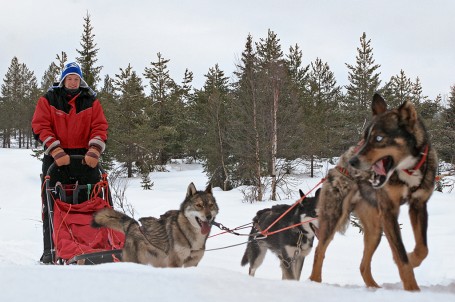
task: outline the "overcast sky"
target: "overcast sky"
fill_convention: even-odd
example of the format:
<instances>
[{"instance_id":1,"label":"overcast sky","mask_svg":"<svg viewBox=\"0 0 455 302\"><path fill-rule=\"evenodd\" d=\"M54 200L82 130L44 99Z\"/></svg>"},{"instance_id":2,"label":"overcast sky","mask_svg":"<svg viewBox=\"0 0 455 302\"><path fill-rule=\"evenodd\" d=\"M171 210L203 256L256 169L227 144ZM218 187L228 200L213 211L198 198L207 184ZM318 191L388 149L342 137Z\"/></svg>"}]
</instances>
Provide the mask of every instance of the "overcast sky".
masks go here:
<instances>
[{"instance_id":1,"label":"overcast sky","mask_svg":"<svg viewBox=\"0 0 455 302\"><path fill-rule=\"evenodd\" d=\"M306 66L317 58L328 63L334 73L339 85L346 85L348 73L345 63L354 64L360 37L364 31L371 42L375 62L381 65L380 69L382 84L402 70L413 80L420 77L424 94L433 99L438 93L446 97L455 81L455 0L418 1L414 0L292 0L165 0L161 1L149 0L1 0L0 21L0 84L14 56L27 65L40 82L44 72L62 51L66 52L70 60L75 60L83 31L83 19L88 11L90 15L98 49L98 63L103 66L102 75L108 74L112 77L130 63L137 74L142 76L145 67L156 61L158 51L166 59L170 59L168 66L172 78L180 84L186 67L194 73L193 87L201 88L209 68L218 63L227 76L231 77L239 57L244 48L247 36L251 34L255 42L267 37L268 28L276 33L285 55L291 45L298 44L303 51L303 62Z\"/></svg>"}]
</instances>

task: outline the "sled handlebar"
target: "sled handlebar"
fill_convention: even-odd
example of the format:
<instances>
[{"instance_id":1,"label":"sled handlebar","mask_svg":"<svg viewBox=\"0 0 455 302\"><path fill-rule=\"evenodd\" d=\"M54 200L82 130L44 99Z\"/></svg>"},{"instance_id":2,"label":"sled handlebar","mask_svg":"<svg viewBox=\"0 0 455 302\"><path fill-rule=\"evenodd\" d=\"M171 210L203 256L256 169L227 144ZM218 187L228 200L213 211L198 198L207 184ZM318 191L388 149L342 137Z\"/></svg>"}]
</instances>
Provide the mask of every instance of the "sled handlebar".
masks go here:
<instances>
[{"instance_id":1,"label":"sled handlebar","mask_svg":"<svg viewBox=\"0 0 455 302\"><path fill-rule=\"evenodd\" d=\"M69 155L70 157L70 161L77 160L81 160L82 164L85 165L86 165L84 161L83 161L85 156L83 155ZM53 170L57 167L58 167L55 163L54 161L49 167L46 174L47 175L49 176ZM98 162L97 167L93 168L94 169L99 169L101 175L105 173L105 171L101 166Z\"/></svg>"}]
</instances>

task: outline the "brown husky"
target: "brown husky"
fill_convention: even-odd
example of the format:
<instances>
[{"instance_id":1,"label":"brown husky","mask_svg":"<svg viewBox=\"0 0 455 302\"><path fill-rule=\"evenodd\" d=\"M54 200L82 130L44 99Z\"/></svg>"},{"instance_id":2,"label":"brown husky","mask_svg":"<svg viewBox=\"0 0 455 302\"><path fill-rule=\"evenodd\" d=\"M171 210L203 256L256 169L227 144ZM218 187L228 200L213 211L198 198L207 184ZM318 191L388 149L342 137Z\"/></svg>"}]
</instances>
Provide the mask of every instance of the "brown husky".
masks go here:
<instances>
[{"instance_id":1,"label":"brown husky","mask_svg":"<svg viewBox=\"0 0 455 302\"><path fill-rule=\"evenodd\" d=\"M397 265L404 289L409 290L419 290L414 274L413 268L419 266L428 253L427 240L427 229L428 217L426 204L433 191L437 166L437 156L435 151L431 146L429 136L412 103L408 101L403 103L399 108L387 110L386 102L379 94L375 94L372 103L373 118L366 130L361 144L356 154L348 161L351 166L362 171L372 173L371 185L375 190L370 194L364 194L371 191L366 187L357 185L349 194L361 194L365 202L358 203L355 207L356 213L366 218L360 220L365 228L364 251L361 267L362 275L367 286L378 287L371 275L371 258L379 243L382 229L385 234L391 248L394 259ZM408 202L410 219L416 243L413 252L407 254L402 240L398 219L400 205ZM331 237L327 237L325 243L321 241L316 249L314 265L310 280L321 282L321 271L325 250ZM336 203L340 201L329 194L324 194L324 185L319 203L325 203L337 207ZM323 220L327 220L326 224L337 223L333 216L321 217L321 211L319 215L320 231L321 235ZM343 207L343 211L347 211L348 207ZM345 202L350 202L346 197Z\"/></svg>"},{"instance_id":2,"label":"brown husky","mask_svg":"<svg viewBox=\"0 0 455 302\"><path fill-rule=\"evenodd\" d=\"M180 210L171 210L162 215L159 219L152 217L139 218L139 222L124 214L108 208L95 213L92 223L92 227L108 227L125 233L125 242L122 253L122 261L146 264L150 264L156 267L184 267L197 266L204 254L206 241L210 231L211 225L219 210L210 185L208 185L205 191L197 191L193 183L189 184L185 200L181 203Z\"/></svg>"},{"instance_id":3,"label":"brown husky","mask_svg":"<svg viewBox=\"0 0 455 302\"><path fill-rule=\"evenodd\" d=\"M376 192L369 181L372 175L370 171L363 171L353 168L349 163L349 159L355 155L358 147L351 147L341 156L335 168L330 169L323 184L319 195L318 208L318 219L319 223L318 236L318 244L315 251L312 273L310 279L314 281L321 282L322 278L322 267L326 250L336 232L344 232L349 224L351 212L354 212L359 219L363 228L365 242L369 242L372 244L365 245L364 254L360 267L361 273L365 283L368 287L379 287L373 278L371 272L371 259L376 248L380 242L381 236L379 213L376 200Z\"/></svg>"}]
</instances>

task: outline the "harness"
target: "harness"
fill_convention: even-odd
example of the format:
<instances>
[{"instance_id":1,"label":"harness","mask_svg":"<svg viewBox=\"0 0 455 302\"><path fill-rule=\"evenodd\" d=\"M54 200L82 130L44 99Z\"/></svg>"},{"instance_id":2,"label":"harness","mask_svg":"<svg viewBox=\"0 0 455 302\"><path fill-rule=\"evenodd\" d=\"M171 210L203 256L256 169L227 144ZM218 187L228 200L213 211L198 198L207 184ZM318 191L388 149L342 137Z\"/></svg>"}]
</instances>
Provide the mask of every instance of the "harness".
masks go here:
<instances>
[{"instance_id":1,"label":"harness","mask_svg":"<svg viewBox=\"0 0 455 302\"><path fill-rule=\"evenodd\" d=\"M283 264L286 268L290 268L293 263L294 262L295 262L297 257L300 253L302 249L304 233L301 231L299 231L299 235L296 246L296 249L292 258L288 260L283 257L279 256L278 257Z\"/></svg>"}]
</instances>

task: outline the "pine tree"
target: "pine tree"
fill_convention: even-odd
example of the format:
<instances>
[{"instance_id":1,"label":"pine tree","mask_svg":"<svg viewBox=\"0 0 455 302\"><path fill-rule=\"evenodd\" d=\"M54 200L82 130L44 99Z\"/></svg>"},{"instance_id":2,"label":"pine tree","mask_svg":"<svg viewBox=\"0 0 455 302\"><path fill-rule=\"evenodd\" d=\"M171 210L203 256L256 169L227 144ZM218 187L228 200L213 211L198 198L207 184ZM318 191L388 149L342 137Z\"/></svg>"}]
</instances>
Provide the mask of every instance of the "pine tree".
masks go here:
<instances>
[{"instance_id":1,"label":"pine tree","mask_svg":"<svg viewBox=\"0 0 455 302\"><path fill-rule=\"evenodd\" d=\"M149 80L150 87L151 91L151 97L153 102L160 104L164 103L169 96L175 88L176 84L169 75L169 71L167 65L170 60L162 57L161 53L157 53L158 62L151 62L151 68L145 67L144 77ZM163 119L165 117L159 117ZM162 114L165 115L164 111Z\"/></svg>"},{"instance_id":2,"label":"pine tree","mask_svg":"<svg viewBox=\"0 0 455 302\"><path fill-rule=\"evenodd\" d=\"M60 55L58 53L56 56L57 64L56 64L58 67L58 73L60 74L61 72L64 68L68 60L68 58L66 52L62 51Z\"/></svg>"},{"instance_id":3,"label":"pine tree","mask_svg":"<svg viewBox=\"0 0 455 302\"><path fill-rule=\"evenodd\" d=\"M308 76L309 66L303 67L302 64L303 52L297 44L295 46L291 46L289 50L289 54L287 56L287 63L291 79L297 88L298 87L302 94L307 90L305 86L308 80Z\"/></svg>"},{"instance_id":4,"label":"pine tree","mask_svg":"<svg viewBox=\"0 0 455 302\"><path fill-rule=\"evenodd\" d=\"M183 77L182 86L180 89L180 95L183 99L183 103L188 103L188 99L192 89L193 89L192 83L194 77L192 72L187 69L186 69L184 74Z\"/></svg>"},{"instance_id":5,"label":"pine tree","mask_svg":"<svg viewBox=\"0 0 455 302\"><path fill-rule=\"evenodd\" d=\"M197 152L196 152L190 148L190 136L186 135L190 128L193 121L192 120L189 113L189 104L192 97L192 93L193 89L192 85L193 77L193 73L186 68L181 85L177 87L173 97L176 105L173 115L174 125L177 135L175 138L172 149L173 157L184 158L194 158Z\"/></svg>"},{"instance_id":6,"label":"pine tree","mask_svg":"<svg viewBox=\"0 0 455 302\"><path fill-rule=\"evenodd\" d=\"M153 109L153 116L150 116L150 126L156 134L153 144L157 153L158 164L163 165L171 158L173 153L178 153L178 151L173 149L179 145L179 136L176 127L177 122L176 117L176 113L183 107L178 96L178 88L174 80L170 77L167 65L170 59L164 59L160 53L157 53L158 62L151 62L151 68L145 68L144 77L149 80L151 92L150 98Z\"/></svg>"},{"instance_id":7,"label":"pine tree","mask_svg":"<svg viewBox=\"0 0 455 302\"><path fill-rule=\"evenodd\" d=\"M3 148L11 148L11 138L13 134L14 130L17 126L17 122L13 113L17 111L18 104L17 100L21 98L20 85L21 80L20 77L20 64L18 58L14 57L12 60L4 79L4 83L1 87L2 103L0 108L1 110L1 120L3 139Z\"/></svg>"},{"instance_id":8,"label":"pine tree","mask_svg":"<svg viewBox=\"0 0 455 302\"><path fill-rule=\"evenodd\" d=\"M92 33L93 29L91 23L90 16L87 11L86 17L84 17L83 33L81 37L81 41L80 45L82 48L81 50L77 50L80 56L76 58L77 62L80 64L83 76L85 81L88 85L94 89L96 88L97 84L100 80L100 73L103 66L97 66L95 65L98 60L97 58L98 48L96 48L97 44L94 42L95 34Z\"/></svg>"},{"instance_id":9,"label":"pine tree","mask_svg":"<svg viewBox=\"0 0 455 302\"><path fill-rule=\"evenodd\" d=\"M115 130L114 123L115 117L116 119L117 110L121 110L118 105L115 93L114 81L110 77L109 75L106 75L103 81L103 86L100 90L97 96L101 103L107 120L109 125L108 134L108 139L106 143L106 147L101 158L101 164L105 170L111 170L114 166L115 153L113 152L116 150L111 150L112 139L110 133Z\"/></svg>"},{"instance_id":10,"label":"pine tree","mask_svg":"<svg viewBox=\"0 0 455 302\"><path fill-rule=\"evenodd\" d=\"M425 99L424 102L416 106L419 114L422 118L432 141L432 145L439 151L441 145L444 147L446 137L444 135L446 129L444 127L444 118L443 118L445 110L442 104L442 98L440 94L434 99L436 100Z\"/></svg>"},{"instance_id":11,"label":"pine tree","mask_svg":"<svg viewBox=\"0 0 455 302\"><path fill-rule=\"evenodd\" d=\"M231 188L229 176L229 156L230 152L227 143L227 119L226 110L228 106L229 96L228 78L224 74L219 68L218 64L211 68L205 76L206 80L203 89L196 92L191 104L190 110L196 124L191 134L193 143L197 145L200 151L201 157L205 160L204 165L204 171L209 175L210 183L214 186L220 186L224 191Z\"/></svg>"},{"instance_id":12,"label":"pine tree","mask_svg":"<svg viewBox=\"0 0 455 302\"><path fill-rule=\"evenodd\" d=\"M62 51L61 54L56 54L56 62L52 62L49 66L47 70L45 72L42 78L40 86L41 94L44 94L51 87L56 83L59 82L61 73L68 60L66 52Z\"/></svg>"},{"instance_id":13,"label":"pine tree","mask_svg":"<svg viewBox=\"0 0 455 302\"><path fill-rule=\"evenodd\" d=\"M260 80L263 87L262 96L266 103L264 110L269 113L270 131L269 137L267 141L269 144L269 157L268 164L271 181L271 200L277 200L278 174L279 173L277 165L278 155L278 115L279 105L284 98L283 96L284 88L287 83L288 72L279 41L278 37L273 31L269 30L267 38L261 39L256 45L258 60L258 66L260 70Z\"/></svg>"},{"instance_id":14,"label":"pine tree","mask_svg":"<svg viewBox=\"0 0 455 302\"><path fill-rule=\"evenodd\" d=\"M382 66L375 63L373 56L373 49L371 46L371 40L367 40L365 31L360 38L360 47L357 48L356 65L345 64L349 70L348 75L349 84L346 87L346 96L345 101L346 105L344 114L349 117L346 121L346 131L345 139L360 137L363 132L363 127L370 116L371 99L374 94L379 88L381 82L379 78L380 74L377 70Z\"/></svg>"},{"instance_id":15,"label":"pine tree","mask_svg":"<svg viewBox=\"0 0 455 302\"><path fill-rule=\"evenodd\" d=\"M428 101L428 96L423 95L423 90L421 82L419 77L417 77L415 81L416 82L411 83L411 87L410 96L409 100L413 102L414 105L418 106Z\"/></svg>"},{"instance_id":16,"label":"pine tree","mask_svg":"<svg viewBox=\"0 0 455 302\"><path fill-rule=\"evenodd\" d=\"M361 108L369 111L370 109L371 99L373 95L378 89L381 81L379 79L380 73L376 70L382 65L376 64L373 58L373 49L371 46L371 40L367 40L365 31L360 39L360 47L357 48L356 64L355 66L345 63L349 70L348 77L350 83L346 86L347 94L347 101L353 104L358 110Z\"/></svg>"},{"instance_id":17,"label":"pine tree","mask_svg":"<svg viewBox=\"0 0 455 302\"><path fill-rule=\"evenodd\" d=\"M25 64L21 64L15 56L12 60L4 79L4 83L1 87L1 123L0 121L3 137L3 147L11 148L11 138L17 134L19 148L24 147L31 147L32 137L30 126L30 121L32 117L36 100L39 95L36 78L33 72L29 70Z\"/></svg>"},{"instance_id":18,"label":"pine tree","mask_svg":"<svg viewBox=\"0 0 455 302\"><path fill-rule=\"evenodd\" d=\"M147 150L142 145L147 138L143 137L143 129L148 117L145 114L146 98L144 93L141 79L136 74L130 64L124 69L120 68L120 74L116 74L113 84L117 93L116 108L110 112L110 130L109 147L115 155L115 158L126 167L128 177L132 177L134 172L134 163L144 164L145 160L149 154Z\"/></svg>"},{"instance_id":19,"label":"pine tree","mask_svg":"<svg viewBox=\"0 0 455 302\"><path fill-rule=\"evenodd\" d=\"M308 90L309 74L310 65L302 66L303 58L303 53L298 44L289 48L289 53L286 57L286 64L289 76L286 79L282 95L282 101L279 113L279 151L280 157L290 160L286 165L288 170L293 168L290 162L297 158L301 158L305 144L312 143L306 139L306 134L303 130L303 122L308 114L306 101L309 94Z\"/></svg>"},{"instance_id":20,"label":"pine tree","mask_svg":"<svg viewBox=\"0 0 455 302\"><path fill-rule=\"evenodd\" d=\"M35 108L37 99L39 98L40 92L38 88L37 80L33 72L25 64L21 64L21 73L22 77L23 87L22 97L19 102L19 110L16 114L18 115L19 121L19 125L18 148L31 148L33 140L33 135L32 130L30 126L30 122L32 118Z\"/></svg>"},{"instance_id":21,"label":"pine tree","mask_svg":"<svg viewBox=\"0 0 455 302\"><path fill-rule=\"evenodd\" d=\"M427 128L433 128L437 122L438 117L437 116L438 112L442 109L440 108L441 104L440 100L437 98L433 101L423 94L423 87L418 76L415 81L416 82L411 82L411 88L410 95L408 99L410 101L415 105L416 109L419 114L423 119Z\"/></svg>"},{"instance_id":22,"label":"pine tree","mask_svg":"<svg viewBox=\"0 0 455 302\"><path fill-rule=\"evenodd\" d=\"M231 177L231 181L234 186L245 185L251 185L254 187L244 199L259 201L263 200L263 191L264 185L262 178L266 153L264 143L266 141L265 137L263 121L259 113L261 105L257 95L258 93L258 64L256 55L253 45L253 39L251 35L248 35L246 42L244 51L242 52L241 61L237 66L237 71L234 73L237 77L237 81L233 84L234 88L232 102L229 109L230 129L228 133L228 143L232 151L236 164L236 168L232 170Z\"/></svg>"},{"instance_id":23,"label":"pine tree","mask_svg":"<svg viewBox=\"0 0 455 302\"><path fill-rule=\"evenodd\" d=\"M454 165L455 163L455 84L451 87L450 94L447 100L447 107L443 111L441 120L442 122L441 133L438 133L438 139L439 143L437 147L438 152L438 156L443 160L450 162Z\"/></svg>"},{"instance_id":24,"label":"pine tree","mask_svg":"<svg viewBox=\"0 0 455 302\"><path fill-rule=\"evenodd\" d=\"M58 80L60 72L59 71L59 67L53 62L52 62L47 69L44 74L41 81L41 91L43 95L49 88L53 86L56 81Z\"/></svg>"},{"instance_id":25,"label":"pine tree","mask_svg":"<svg viewBox=\"0 0 455 302\"><path fill-rule=\"evenodd\" d=\"M389 108L393 108L397 107L407 100L410 100L412 95L413 89L413 84L411 80L406 76L404 71L401 69L399 74L391 77L390 81L386 84L382 90L382 93L386 100Z\"/></svg>"},{"instance_id":26,"label":"pine tree","mask_svg":"<svg viewBox=\"0 0 455 302\"><path fill-rule=\"evenodd\" d=\"M309 100L306 102L308 107L305 117L306 139L312 143L306 145L306 152L312 160L314 156L330 157L341 153L339 149L342 143L341 140L342 136L340 130L344 121L340 117L340 104L342 100L341 88L337 84L333 73L328 64L323 62L319 57L310 64L309 80L307 90L309 94Z\"/></svg>"},{"instance_id":27,"label":"pine tree","mask_svg":"<svg viewBox=\"0 0 455 302\"><path fill-rule=\"evenodd\" d=\"M145 173L141 175L141 186L143 189L144 190L151 190L154 184L151 180L150 177L149 173Z\"/></svg>"}]
</instances>

